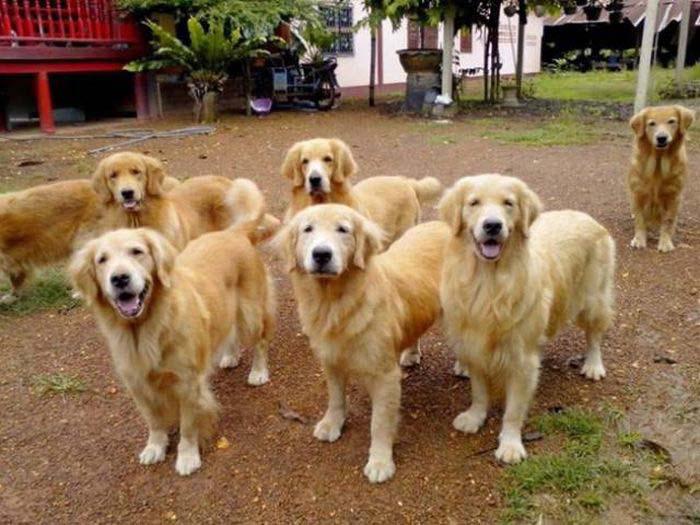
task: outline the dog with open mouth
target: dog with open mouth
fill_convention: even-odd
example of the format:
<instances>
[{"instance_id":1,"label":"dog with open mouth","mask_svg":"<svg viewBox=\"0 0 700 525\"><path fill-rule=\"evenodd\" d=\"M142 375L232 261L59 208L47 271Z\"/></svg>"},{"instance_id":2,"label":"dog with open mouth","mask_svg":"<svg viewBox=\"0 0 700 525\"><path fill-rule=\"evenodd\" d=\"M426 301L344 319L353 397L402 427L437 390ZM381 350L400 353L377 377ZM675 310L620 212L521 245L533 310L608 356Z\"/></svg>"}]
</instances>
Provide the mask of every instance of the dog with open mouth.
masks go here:
<instances>
[{"instance_id":1,"label":"dog with open mouth","mask_svg":"<svg viewBox=\"0 0 700 525\"><path fill-rule=\"evenodd\" d=\"M635 232L630 246L638 249L645 248L647 244L647 231L650 226L659 227L658 251L668 252L674 249L673 241L682 194L688 169L688 162L686 150L687 131L694 121L695 111L678 105L670 106L647 107L632 117L629 123L635 134L632 162L627 175L627 184Z\"/></svg>"},{"instance_id":2,"label":"dog with open mouth","mask_svg":"<svg viewBox=\"0 0 700 525\"><path fill-rule=\"evenodd\" d=\"M438 291L443 249L450 235L448 226L438 221L420 224L410 229L384 252L380 252L384 234L377 225L356 211L344 205L323 204L306 208L293 217L274 241L279 247L291 277L303 331L309 339L312 350L321 363L327 384L329 397L327 411L315 427L314 436L321 441L333 442L340 437L347 415L345 395L346 382L351 378L359 380L369 393L372 401L371 446L364 473L371 483L382 483L394 476L393 446L398 427L402 375L399 364L403 349L414 347L421 335L441 316Z\"/></svg>"},{"instance_id":3,"label":"dog with open mouth","mask_svg":"<svg viewBox=\"0 0 700 525\"><path fill-rule=\"evenodd\" d=\"M265 213L264 197L255 183L248 179L240 178L232 180L218 176L199 176L180 182L166 175L162 163L153 157L133 152L120 152L107 157L99 163L92 178L93 188L102 199L103 204L100 221L100 230L105 231L122 228L148 227L159 231L180 251L188 242L207 232L217 231L246 222L254 223L261 228L258 233L259 238L269 237L276 231L280 223L277 219Z\"/></svg>"},{"instance_id":4,"label":"dog with open mouth","mask_svg":"<svg viewBox=\"0 0 700 525\"><path fill-rule=\"evenodd\" d=\"M419 180L398 176L369 177L352 186L351 179L357 175L358 166L348 145L339 139L316 138L295 143L287 152L281 168L282 175L292 182L292 199L285 217L285 223L298 212L311 205L333 203L346 205L358 211L380 226L384 230L388 243L392 242L420 221L421 207L439 198L444 188L435 177L425 177Z\"/></svg>"},{"instance_id":5,"label":"dog with open mouth","mask_svg":"<svg viewBox=\"0 0 700 525\"><path fill-rule=\"evenodd\" d=\"M476 433L485 422L492 396L505 394L505 410L496 457L505 463L515 463L527 457L520 432L538 383L541 345L553 337L570 321L586 331L587 353L580 373L594 381L606 375L601 356L601 341L613 318L614 298L615 244L606 229L585 213L569 210L541 213L541 201L526 184L517 178L490 174L462 178L444 196L439 205L440 217L451 227L452 235L445 251L440 293L446 331L462 367L467 369L471 378L472 402L470 408L453 419L453 426L464 433Z\"/></svg>"},{"instance_id":6,"label":"dog with open mouth","mask_svg":"<svg viewBox=\"0 0 700 525\"><path fill-rule=\"evenodd\" d=\"M268 343L274 333L275 319L274 290L267 270L253 243L256 237L256 227L248 224L220 232L208 233L191 242L179 256L170 242L154 230L143 228L114 230L88 242L72 259L69 270L73 285L87 302L108 345L116 371L146 421L149 433L147 443L139 457L141 464L157 463L165 459L170 427L177 424L180 434L175 468L180 475L189 475L201 467L199 444L212 433L219 409L209 384L212 360L218 355L223 366L235 366L240 356L240 344L254 347L253 363L247 380L250 385L262 385L269 380L267 361Z\"/></svg>"}]
</instances>

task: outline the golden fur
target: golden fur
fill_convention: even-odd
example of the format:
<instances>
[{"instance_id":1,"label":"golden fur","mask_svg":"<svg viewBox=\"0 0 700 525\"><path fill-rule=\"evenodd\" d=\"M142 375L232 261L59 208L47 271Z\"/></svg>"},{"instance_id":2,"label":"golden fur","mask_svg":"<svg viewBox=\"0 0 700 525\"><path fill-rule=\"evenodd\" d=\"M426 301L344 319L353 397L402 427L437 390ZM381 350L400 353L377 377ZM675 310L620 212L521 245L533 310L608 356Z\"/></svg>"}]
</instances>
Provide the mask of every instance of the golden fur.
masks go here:
<instances>
[{"instance_id":1,"label":"golden fur","mask_svg":"<svg viewBox=\"0 0 700 525\"><path fill-rule=\"evenodd\" d=\"M392 477L395 471L392 451L398 425L401 384L399 357L402 350L416 346L419 338L439 317L440 309L438 292L443 248L450 235L449 228L437 221L418 225L410 229L385 252L377 254L382 244L382 233L378 226L346 205L326 204L307 208L296 215L284 228L278 238L287 268L290 272L303 331L323 368L328 386L329 402L327 413L315 427L314 436L320 440L332 442L339 438L346 417L345 386L349 377L358 378L367 389L372 399L371 445L369 459L363 471L371 482L382 482ZM325 252L328 259L320 268L317 258Z\"/></svg>"},{"instance_id":2,"label":"golden fur","mask_svg":"<svg viewBox=\"0 0 700 525\"><path fill-rule=\"evenodd\" d=\"M635 134L634 150L631 167L628 173L627 182L630 198L630 203L635 225L635 233L631 243L632 248L645 248L647 243L647 227L652 226L660 228L658 246L658 251L667 252L674 249L673 240L682 193L688 169L688 164L685 145L687 131L694 119L694 111L680 106L676 105L645 108L631 119L630 124Z\"/></svg>"},{"instance_id":3,"label":"golden fur","mask_svg":"<svg viewBox=\"0 0 700 525\"><path fill-rule=\"evenodd\" d=\"M588 351L581 373L595 381L605 376L600 349L601 340L613 317L615 256L614 242L606 229L584 213L573 211L556 211L540 214L541 204L536 195L519 179L497 175L483 175L461 179L444 196L439 206L441 217L451 226L453 234L446 250L441 285L441 299L446 330L461 363L471 374L472 406L454 420L453 425L460 431L475 434L485 421L489 405L489 393L505 393L505 414L496 457L509 464L527 457L521 438L521 429L537 385L540 362L540 345L559 331L568 321L573 321L586 332Z\"/></svg>"},{"instance_id":4,"label":"golden fur","mask_svg":"<svg viewBox=\"0 0 700 525\"><path fill-rule=\"evenodd\" d=\"M272 217L264 215L264 198L257 186L250 180L241 178L234 180L216 176L200 176L175 184L171 190L166 192L164 187L165 173L163 166L157 159L133 152L123 152L109 156L100 162L93 176L93 187L103 200L104 210L103 224L106 229L137 227L148 227L157 230L180 250L190 241L205 233L224 229L230 226L247 222L272 226L273 231L279 222ZM128 199L123 196L128 192L134 197Z\"/></svg>"},{"instance_id":5,"label":"golden fur","mask_svg":"<svg viewBox=\"0 0 700 525\"><path fill-rule=\"evenodd\" d=\"M292 182L292 200L286 215L287 220L303 209L313 204L332 203L347 205L363 214L379 225L386 233L388 241L392 242L420 221L421 206L438 198L443 192L442 184L434 177L426 177L420 180L397 176L368 177L353 186L349 180L359 171L348 145L338 139L318 138L296 143L287 153L281 169L282 175ZM321 182L317 190L312 188L310 180L315 174Z\"/></svg>"},{"instance_id":6,"label":"golden fur","mask_svg":"<svg viewBox=\"0 0 700 525\"><path fill-rule=\"evenodd\" d=\"M248 380L249 384L260 385L268 381L267 349L274 327L274 294L266 268L249 238L251 230L243 227L204 235L192 241L180 255L164 237L153 230L144 228L115 230L89 242L74 256L69 271L74 286L87 301L108 344L116 370L146 421L149 431L148 443L139 456L143 465L164 460L169 428L177 422L180 432L176 469L182 475L188 475L200 467L199 442L209 434L215 422L218 408L208 382L212 357L217 351L228 357L227 366L236 365L239 344L256 346L253 364ZM122 286L116 283L128 276L128 283Z\"/></svg>"},{"instance_id":7,"label":"golden fur","mask_svg":"<svg viewBox=\"0 0 700 525\"><path fill-rule=\"evenodd\" d=\"M6 303L13 302L35 267L52 264L67 258L75 247L92 235L99 205L99 200L92 188L89 180L72 180L39 186L21 191L0 195L0 273L4 273L10 280L12 288L9 293L0 297L0 302Z\"/></svg>"}]
</instances>

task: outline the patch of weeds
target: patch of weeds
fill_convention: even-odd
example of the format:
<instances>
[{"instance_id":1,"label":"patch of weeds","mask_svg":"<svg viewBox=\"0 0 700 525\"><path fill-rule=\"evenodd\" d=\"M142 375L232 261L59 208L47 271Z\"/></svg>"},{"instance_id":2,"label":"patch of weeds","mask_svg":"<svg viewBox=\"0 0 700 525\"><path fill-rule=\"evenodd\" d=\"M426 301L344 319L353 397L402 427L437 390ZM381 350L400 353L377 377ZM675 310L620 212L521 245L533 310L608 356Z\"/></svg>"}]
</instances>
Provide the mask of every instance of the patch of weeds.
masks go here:
<instances>
[{"instance_id":1,"label":"patch of weeds","mask_svg":"<svg viewBox=\"0 0 700 525\"><path fill-rule=\"evenodd\" d=\"M81 393L86 391L87 387L81 379L75 376L58 373L35 376L32 379L32 386L35 393L41 396L48 395L72 395Z\"/></svg>"},{"instance_id":2,"label":"patch of weeds","mask_svg":"<svg viewBox=\"0 0 700 525\"><path fill-rule=\"evenodd\" d=\"M561 452L536 455L517 465L511 467L507 470L502 486L506 507L502 516L505 522L524 521L533 522L541 514L557 522L589 522L592 516L603 511L612 495L634 493L636 489L630 478L632 467L617 458L602 457L600 453L604 437L604 423L598 416L585 411L572 409L558 414L546 414L535 421L536 426L542 433L563 435L566 439Z\"/></svg>"},{"instance_id":3,"label":"patch of weeds","mask_svg":"<svg viewBox=\"0 0 700 525\"><path fill-rule=\"evenodd\" d=\"M428 139L429 144L436 145L446 145L455 144L457 141L455 137L451 135L431 135Z\"/></svg>"},{"instance_id":4,"label":"patch of weeds","mask_svg":"<svg viewBox=\"0 0 700 525\"><path fill-rule=\"evenodd\" d=\"M486 137L494 139L500 142L506 143L540 147L545 146L559 146L589 144L595 142L601 136L595 128L575 119L566 117L547 122L536 128L504 128L487 131Z\"/></svg>"},{"instance_id":5,"label":"patch of weeds","mask_svg":"<svg viewBox=\"0 0 700 525\"><path fill-rule=\"evenodd\" d=\"M627 432L620 432L618 435L618 443L622 446L626 447L633 448L637 447L643 438L641 434L637 432L633 431Z\"/></svg>"},{"instance_id":6,"label":"patch of weeds","mask_svg":"<svg viewBox=\"0 0 700 525\"><path fill-rule=\"evenodd\" d=\"M19 299L10 304L0 304L0 315L25 315L47 309L68 309L76 307L80 302L72 297L72 291L63 272L57 268L49 268L39 272L22 293ZM0 296L9 290L9 284L2 284L0 288Z\"/></svg>"}]
</instances>

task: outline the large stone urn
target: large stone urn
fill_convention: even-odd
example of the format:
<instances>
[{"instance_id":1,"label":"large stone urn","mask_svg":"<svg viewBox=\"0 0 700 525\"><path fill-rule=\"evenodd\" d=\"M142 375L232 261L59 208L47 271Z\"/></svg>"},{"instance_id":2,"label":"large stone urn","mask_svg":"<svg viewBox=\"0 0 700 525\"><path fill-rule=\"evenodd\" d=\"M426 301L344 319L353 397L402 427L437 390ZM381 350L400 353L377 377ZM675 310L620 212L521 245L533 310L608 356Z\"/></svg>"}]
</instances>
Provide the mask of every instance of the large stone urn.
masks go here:
<instances>
[{"instance_id":1,"label":"large stone urn","mask_svg":"<svg viewBox=\"0 0 700 525\"><path fill-rule=\"evenodd\" d=\"M441 88L441 77L442 49L406 49L397 51L402 66L407 73L406 94L404 109L413 112L422 112L425 103L431 104L440 92Z\"/></svg>"}]
</instances>

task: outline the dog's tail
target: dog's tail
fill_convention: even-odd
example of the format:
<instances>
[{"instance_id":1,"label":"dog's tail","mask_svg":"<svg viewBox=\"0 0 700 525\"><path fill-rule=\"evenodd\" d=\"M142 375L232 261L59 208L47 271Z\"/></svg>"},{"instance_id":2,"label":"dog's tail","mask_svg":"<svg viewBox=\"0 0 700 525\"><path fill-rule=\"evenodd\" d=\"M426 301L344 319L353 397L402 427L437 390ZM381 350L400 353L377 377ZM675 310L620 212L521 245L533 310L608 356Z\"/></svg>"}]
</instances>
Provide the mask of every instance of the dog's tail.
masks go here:
<instances>
[{"instance_id":1,"label":"dog's tail","mask_svg":"<svg viewBox=\"0 0 700 525\"><path fill-rule=\"evenodd\" d=\"M433 177L425 177L419 180L415 179L408 179L415 192L421 205L427 204L436 200L442 195L444 188L440 181Z\"/></svg>"},{"instance_id":2,"label":"dog's tail","mask_svg":"<svg viewBox=\"0 0 700 525\"><path fill-rule=\"evenodd\" d=\"M245 236L250 240L252 244L259 244L271 238L281 227L281 221L271 214L266 213L260 218L234 224L230 230Z\"/></svg>"}]
</instances>

